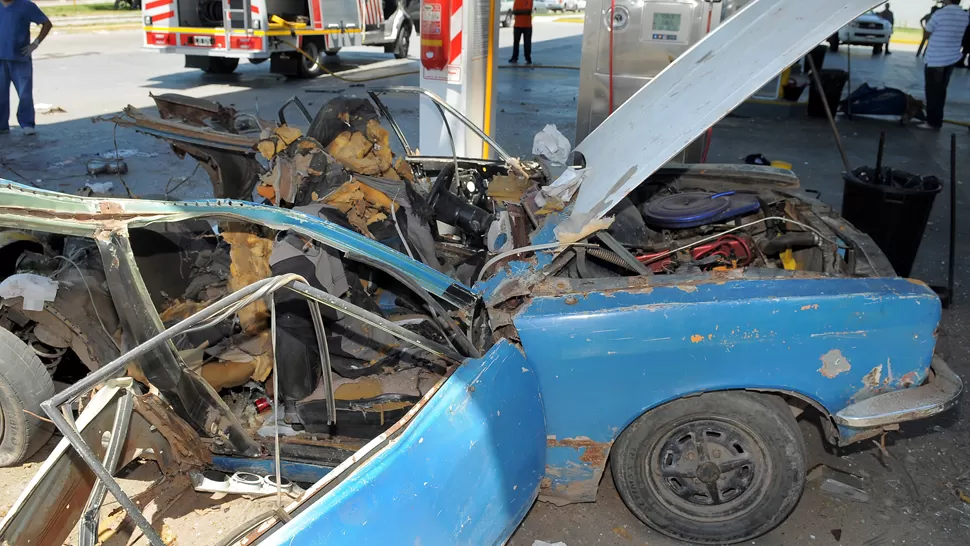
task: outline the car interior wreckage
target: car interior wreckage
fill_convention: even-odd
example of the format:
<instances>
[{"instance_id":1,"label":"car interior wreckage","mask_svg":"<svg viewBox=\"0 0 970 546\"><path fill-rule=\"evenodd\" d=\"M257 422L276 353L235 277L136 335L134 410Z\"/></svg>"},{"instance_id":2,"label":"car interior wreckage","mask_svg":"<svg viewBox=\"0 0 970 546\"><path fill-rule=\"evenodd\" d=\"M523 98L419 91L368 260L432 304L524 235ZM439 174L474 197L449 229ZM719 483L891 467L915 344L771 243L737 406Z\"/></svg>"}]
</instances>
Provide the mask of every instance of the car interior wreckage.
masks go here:
<instances>
[{"instance_id":1,"label":"car interior wreckage","mask_svg":"<svg viewBox=\"0 0 970 546\"><path fill-rule=\"evenodd\" d=\"M700 543L736 542L766 533L792 511L804 487L806 458L795 415L816 415L830 443L843 446L951 408L963 388L960 380L934 352L940 302L928 286L898 277L878 247L826 205L801 191L792 171L744 165L664 165L673 153L736 105L726 103L668 141L619 135L612 122L618 114L659 115L649 93L692 83L676 71L710 55L706 43L728 57L779 44L761 75L789 63L874 3L822 1L825 15L801 24L802 36L774 32L758 41L768 10L787 16L802 9L791 0L758 0L734 17L624 105L580 145L573 168L516 159L442 100L417 88L373 88L363 97L337 96L312 117L299 99L292 99L272 122L208 101L175 95L156 95L157 117L130 108L106 121L166 140L177 155L195 158L211 178L214 199L187 201L67 195L3 181L0 197L0 361L17 362L0 370L0 407L4 416L0 464L15 465L35 453L57 429L63 437L0 524L4 544L56 545L72 538L87 546L136 527L152 545L166 544L146 505L179 489L277 496L279 505L223 539L220 544L359 543L376 541L493 544L507 540L537 497L559 503L593 501L608 460L624 501L639 518L665 534ZM411 147L385 101L399 95L417 95L475 131L495 151L496 159L422 156ZM137 496L125 493L113 475L136 459L155 460L165 477ZM626 169L615 154L596 154L618 137L662 150ZM764 82L747 75L733 92L740 101ZM306 132L286 123L287 107L295 107L310 125ZM100 509L109 492L123 508L106 517ZM414 508L399 514L404 497Z\"/></svg>"}]
</instances>

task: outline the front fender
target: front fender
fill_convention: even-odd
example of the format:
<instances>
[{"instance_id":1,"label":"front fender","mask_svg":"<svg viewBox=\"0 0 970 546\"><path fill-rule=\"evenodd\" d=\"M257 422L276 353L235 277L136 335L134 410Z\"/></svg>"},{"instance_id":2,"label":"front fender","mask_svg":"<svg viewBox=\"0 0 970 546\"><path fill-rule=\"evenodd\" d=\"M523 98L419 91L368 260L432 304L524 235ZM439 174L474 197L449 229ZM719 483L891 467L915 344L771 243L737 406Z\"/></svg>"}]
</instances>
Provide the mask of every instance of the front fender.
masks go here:
<instances>
[{"instance_id":1,"label":"front fender","mask_svg":"<svg viewBox=\"0 0 970 546\"><path fill-rule=\"evenodd\" d=\"M700 392L735 389L773 390L797 393L834 414L851 404L876 395L921 384L928 372L935 346L935 332L941 313L939 298L925 285L901 279L785 278L756 280L751 277L717 282L669 278L674 284L595 290L597 281L556 280L557 292L538 290L534 299L513 319L529 360L535 368L547 413L549 460L543 498L568 502L593 500L609 448L621 431L641 414L668 401Z\"/></svg>"}]
</instances>

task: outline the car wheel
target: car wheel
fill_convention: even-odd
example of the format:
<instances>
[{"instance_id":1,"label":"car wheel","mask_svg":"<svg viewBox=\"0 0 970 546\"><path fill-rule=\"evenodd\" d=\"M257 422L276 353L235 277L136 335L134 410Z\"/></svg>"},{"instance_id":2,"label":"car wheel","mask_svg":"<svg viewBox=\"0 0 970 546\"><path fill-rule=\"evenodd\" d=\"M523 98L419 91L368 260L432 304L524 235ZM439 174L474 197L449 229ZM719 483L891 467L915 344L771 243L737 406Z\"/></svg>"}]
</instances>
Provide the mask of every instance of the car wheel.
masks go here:
<instances>
[{"instance_id":1,"label":"car wheel","mask_svg":"<svg viewBox=\"0 0 970 546\"><path fill-rule=\"evenodd\" d=\"M504 16L501 22L501 26L504 28L511 26L513 18L513 15L511 11L507 11Z\"/></svg>"},{"instance_id":2,"label":"car wheel","mask_svg":"<svg viewBox=\"0 0 970 546\"><path fill-rule=\"evenodd\" d=\"M51 437L54 429L53 425L36 417L44 414L39 404L54 395L53 382L42 362L29 346L8 330L0 328L0 435L0 466L9 466L18 464L37 452Z\"/></svg>"},{"instance_id":3,"label":"car wheel","mask_svg":"<svg viewBox=\"0 0 970 546\"><path fill-rule=\"evenodd\" d=\"M408 54L411 31L411 25L405 22L401 27L394 43L385 46L385 53L393 53L396 59L401 59L406 58Z\"/></svg>"},{"instance_id":4,"label":"car wheel","mask_svg":"<svg viewBox=\"0 0 970 546\"><path fill-rule=\"evenodd\" d=\"M883 52L883 46L882 44L878 44L873 46L873 54L875 55L882 54Z\"/></svg>"},{"instance_id":5,"label":"car wheel","mask_svg":"<svg viewBox=\"0 0 970 546\"><path fill-rule=\"evenodd\" d=\"M834 52L838 51L839 45L839 41L838 37L834 36L829 38L828 43L829 43L830 51Z\"/></svg>"},{"instance_id":6,"label":"car wheel","mask_svg":"<svg viewBox=\"0 0 970 546\"><path fill-rule=\"evenodd\" d=\"M721 544L749 540L774 528L793 510L804 488L806 468L805 445L796 421L784 401L771 395L743 392L718 392L671 402L642 415L621 434L611 452L611 466L617 489L625 503L638 518L658 532L692 543Z\"/></svg>"},{"instance_id":7,"label":"car wheel","mask_svg":"<svg viewBox=\"0 0 970 546\"><path fill-rule=\"evenodd\" d=\"M321 51L317 43L310 41L305 41L302 48L307 55L299 54L298 75L301 78L311 79L317 77L322 73L322 69L320 65L322 62L321 55Z\"/></svg>"},{"instance_id":8,"label":"car wheel","mask_svg":"<svg viewBox=\"0 0 970 546\"><path fill-rule=\"evenodd\" d=\"M230 74L234 72L238 66L239 62L239 58L208 57L208 62L203 66L202 70L207 73L214 74Z\"/></svg>"}]
</instances>

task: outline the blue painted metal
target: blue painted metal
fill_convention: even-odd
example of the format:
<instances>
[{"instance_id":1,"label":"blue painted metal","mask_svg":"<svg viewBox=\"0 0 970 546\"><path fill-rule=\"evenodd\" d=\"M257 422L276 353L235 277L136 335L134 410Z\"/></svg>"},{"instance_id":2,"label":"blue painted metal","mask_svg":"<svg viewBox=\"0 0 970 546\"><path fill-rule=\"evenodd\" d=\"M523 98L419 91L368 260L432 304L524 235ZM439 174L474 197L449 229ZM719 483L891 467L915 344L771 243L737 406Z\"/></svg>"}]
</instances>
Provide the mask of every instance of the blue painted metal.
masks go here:
<instances>
[{"instance_id":1,"label":"blue painted metal","mask_svg":"<svg viewBox=\"0 0 970 546\"><path fill-rule=\"evenodd\" d=\"M545 426L536 377L520 351L504 340L479 359L464 362L392 444L322 497L261 543L269 545L378 544L498 544L508 538L530 508L536 496L545 466Z\"/></svg>"},{"instance_id":2,"label":"blue painted metal","mask_svg":"<svg viewBox=\"0 0 970 546\"><path fill-rule=\"evenodd\" d=\"M247 472L263 476L268 475L275 475L275 463L272 458L256 459L213 455L212 460L212 469L227 473ZM281 475L294 482L309 484L317 482L329 473L333 468L282 459L281 464Z\"/></svg>"},{"instance_id":3,"label":"blue painted metal","mask_svg":"<svg viewBox=\"0 0 970 546\"><path fill-rule=\"evenodd\" d=\"M632 291L575 293L567 302L565 292L555 297L537 297L513 319L530 362L536 371L547 414L549 446L547 475L551 480L542 493L551 497L561 494L572 500L594 500L596 488L580 483L598 477L598 466L583 460L575 439L580 437L608 446L629 423L652 407L693 393L729 389L759 389L789 391L812 400L832 413L873 394L919 384L926 377L935 346L935 329L942 313L939 300L927 286L902 279L815 278L811 279L740 280L706 284L670 277L671 286L656 286Z\"/></svg>"},{"instance_id":4,"label":"blue painted metal","mask_svg":"<svg viewBox=\"0 0 970 546\"><path fill-rule=\"evenodd\" d=\"M414 280L427 290L458 307L468 306L475 299L471 289L453 279L382 244L326 220L296 211L242 201L220 200L203 200L188 202L172 202L138 199L80 197L30 187L0 179L0 226L36 228L51 232L87 236L110 221L116 226L140 227L151 223L203 219L226 218L252 222L280 230L290 230L321 242L340 251L365 255L394 269ZM44 216L25 214L24 209L32 209L49 213Z\"/></svg>"},{"instance_id":5,"label":"blue painted metal","mask_svg":"<svg viewBox=\"0 0 970 546\"><path fill-rule=\"evenodd\" d=\"M551 251L540 251L533 255L525 254L521 256L526 259L509 261L505 266L495 270L491 276L473 285L474 291L486 298L502 284L510 279L527 275L533 272L540 271L552 262L557 252ZM560 212L548 215L538 228L530 235L530 241L532 245L547 244L556 242L555 227L567 217L566 213Z\"/></svg>"}]
</instances>

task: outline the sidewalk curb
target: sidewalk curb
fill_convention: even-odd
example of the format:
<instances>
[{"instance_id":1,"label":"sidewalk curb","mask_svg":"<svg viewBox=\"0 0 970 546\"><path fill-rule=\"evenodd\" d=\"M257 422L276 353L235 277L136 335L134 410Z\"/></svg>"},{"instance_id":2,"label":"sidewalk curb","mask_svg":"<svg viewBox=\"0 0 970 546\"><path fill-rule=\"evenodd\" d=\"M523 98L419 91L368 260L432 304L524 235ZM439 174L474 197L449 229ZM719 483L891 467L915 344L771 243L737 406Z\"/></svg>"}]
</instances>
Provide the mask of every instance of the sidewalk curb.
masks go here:
<instances>
[{"instance_id":1,"label":"sidewalk curb","mask_svg":"<svg viewBox=\"0 0 970 546\"><path fill-rule=\"evenodd\" d=\"M117 16L85 16L53 17L50 18L51 23L56 27L60 26L65 27L104 24L109 24L142 23L142 17L139 12L137 14Z\"/></svg>"}]
</instances>

